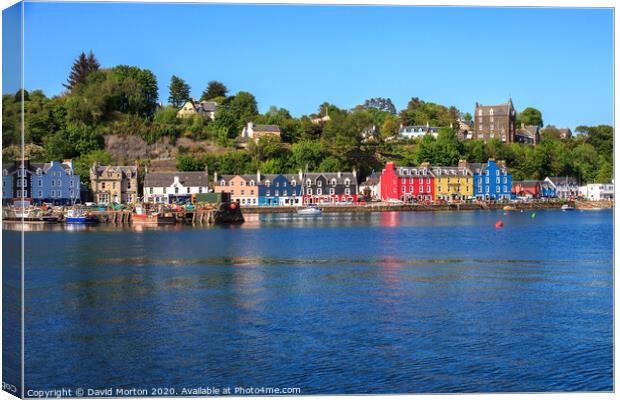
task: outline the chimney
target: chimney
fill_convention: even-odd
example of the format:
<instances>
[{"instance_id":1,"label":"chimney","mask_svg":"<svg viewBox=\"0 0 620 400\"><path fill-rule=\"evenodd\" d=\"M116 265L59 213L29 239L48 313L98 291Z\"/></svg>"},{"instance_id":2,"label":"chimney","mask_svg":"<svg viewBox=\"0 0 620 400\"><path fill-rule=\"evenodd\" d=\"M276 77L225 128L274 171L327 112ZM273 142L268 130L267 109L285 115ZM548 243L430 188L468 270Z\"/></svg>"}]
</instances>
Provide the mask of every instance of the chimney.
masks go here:
<instances>
[{"instance_id":1,"label":"chimney","mask_svg":"<svg viewBox=\"0 0 620 400\"><path fill-rule=\"evenodd\" d=\"M339 170L337 173L337 177L340 178L341 178L341 173Z\"/></svg>"},{"instance_id":2,"label":"chimney","mask_svg":"<svg viewBox=\"0 0 620 400\"><path fill-rule=\"evenodd\" d=\"M428 162L424 162L420 164L420 167L424 168L428 168L430 167L430 163Z\"/></svg>"},{"instance_id":3,"label":"chimney","mask_svg":"<svg viewBox=\"0 0 620 400\"><path fill-rule=\"evenodd\" d=\"M300 168L298 175L299 175L299 179L301 183L302 182L303 185L303 172Z\"/></svg>"},{"instance_id":4,"label":"chimney","mask_svg":"<svg viewBox=\"0 0 620 400\"><path fill-rule=\"evenodd\" d=\"M357 172L355 166L352 171L352 173L355 179L356 178L357 180Z\"/></svg>"},{"instance_id":5,"label":"chimney","mask_svg":"<svg viewBox=\"0 0 620 400\"><path fill-rule=\"evenodd\" d=\"M523 122L521 122L521 128L523 129L525 126Z\"/></svg>"},{"instance_id":6,"label":"chimney","mask_svg":"<svg viewBox=\"0 0 620 400\"><path fill-rule=\"evenodd\" d=\"M261 175L259 170L257 170L256 177L257 183L256 181L257 186L261 181Z\"/></svg>"},{"instance_id":7,"label":"chimney","mask_svg":"<svg viewBox=\"0 0 620 400\"><path fill-rule=\"evenodd\" d=\"M217 185L218 177L218 173L216 172L218 171L214 172L214 184Z\"/></svg>"},{"instance_id":8,"label":"chimney","mask_svg":"<svg viewBox=\"0 0 620 400\"><path fill-rule=\"evenodd\" d=\"M386 165L385 170L388 171L394 171L395 169L395 163L393 162L387 162Z\"/></svg>"},{"instance_id":9,"label":"chimney","mask_svg":"<svg viewBox=\"0 0 620 400\"><path fill-rule=\"evenodd\" d=\"M468 161L466 160L459 160L458 165L459 168L468 168Z\"/></svg>"}]
</instances>

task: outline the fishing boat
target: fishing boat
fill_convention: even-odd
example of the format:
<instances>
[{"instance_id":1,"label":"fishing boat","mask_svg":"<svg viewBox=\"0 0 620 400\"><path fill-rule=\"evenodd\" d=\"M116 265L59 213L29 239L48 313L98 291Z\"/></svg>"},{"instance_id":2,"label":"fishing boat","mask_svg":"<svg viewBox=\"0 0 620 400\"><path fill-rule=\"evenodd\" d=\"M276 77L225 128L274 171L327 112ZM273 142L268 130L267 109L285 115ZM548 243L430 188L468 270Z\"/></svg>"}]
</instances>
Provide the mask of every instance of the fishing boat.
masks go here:
<instances>
[{"instance_id":1,"label":"fishing boat","mask_svg":"<svg viewBox=\"0 0 620 400\"><path fill-rule=\"evenodd\" d=\"M176 219L174 213L153 212L146 210L141 206L137 206L132 216L132 222L135 224L153 224L157 225L162 224L172 224L176 223Z\"/></svg>"},{"instance_id":2,"label":"fishing boat","mask_svg":"<svg viewBox=\"0 0 620 400\"><path fill-rule=\"evenodd\" d=\"M503 209L505 211L514 211L517 209L513 206L507 205L508 206L504 206Z\"/></svg>"},{"instance_id":3,"label":"fishing boat","mask_svg":"<svg viewBox=\"0 0 620 400\"><path fill-rule=\"evenodd\" d=\"M567 204L565 204L561 206L561 210L564 211L574 211L575 209L574 207Z\"/></svg>"},{"instance_id":4,"label":"fishing boat","mask_svg":"<svg viewBox=\"0 0 620 400\"><path fill-rule=\"evenodd\" d=\"M70 209L64 214L65 222L67 223L90 224L94 224L99 223L99 219L93 214L80 209L74 209Z\"/></svg>"},{"instance_id":5,"label":"fishing boat","mask_svg":"<svg viewBox=\"0 0 620 400\"><path fill-rule=\"evenodd\" d=\"M297 214L307 216L317 216L322 214L323 210L319 207L313 204L311 204L307 206L302 208L297 209Z\"/></svg>"}]
</instances>

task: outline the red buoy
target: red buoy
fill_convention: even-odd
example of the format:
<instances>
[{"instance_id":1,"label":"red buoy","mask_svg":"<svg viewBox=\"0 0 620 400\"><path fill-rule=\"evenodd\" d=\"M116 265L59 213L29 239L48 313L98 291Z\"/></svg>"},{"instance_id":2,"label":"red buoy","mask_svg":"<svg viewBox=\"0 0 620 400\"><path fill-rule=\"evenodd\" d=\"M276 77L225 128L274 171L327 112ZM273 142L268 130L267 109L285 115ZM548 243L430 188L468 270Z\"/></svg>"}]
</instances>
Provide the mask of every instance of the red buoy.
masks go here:
<instances>
[{"instance_id":1,"label":"red buoy","mask_svg":"<svg viewBox=\"0 0 620 400\"><path fill-rule=\"evenodd\" d=\"M498 220L495 225L496 228L502 228L504 224L503 225L503 221L499 220Z\"/></svg>"},{"instance_id":2,"label":"red buoy","mask_svg":"<svg viewBox=\"0 0 620 400\"><path fill-rule=\"evenodd\" d=\"M232 209L236 209L236 203L231 203L230 208Z\"/></svg>"}]
</instances>

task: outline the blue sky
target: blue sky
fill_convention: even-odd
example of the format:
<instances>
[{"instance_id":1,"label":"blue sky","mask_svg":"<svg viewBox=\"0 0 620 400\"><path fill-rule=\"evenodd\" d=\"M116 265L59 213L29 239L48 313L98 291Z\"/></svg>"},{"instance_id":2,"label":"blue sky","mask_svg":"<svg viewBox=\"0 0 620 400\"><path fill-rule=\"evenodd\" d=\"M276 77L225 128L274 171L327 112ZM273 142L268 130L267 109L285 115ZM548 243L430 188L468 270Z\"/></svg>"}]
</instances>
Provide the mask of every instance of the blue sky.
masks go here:
<instances>
[{"instance_id":1,"label":"blue sky","mask_svg":"<svg viewBox=\"0 0 620 400\"><path fill-rule=\"evenodd\" d=\"M127 64L150 69L157 75L161 101L167 102L169 81L172 73L182 77L191 85L193 95L198 97L210 79L223 81L233 93L243 89L254 94L262 112L272 105L288 108L296 116L314 112L324 100L348 109L371 97L390 97L400 110L412 96L472 112L476 101L486 104L502 103L511 96L518 111L530 105L542 110L544 122L568 127L613 123L613 13L611 9L493 8L404 7L265 5L36 3L27 3L25 9L25 80L27 89L43 89L48 95L59 94L72 62L80 52L92 49L103 66Z\"/></svg>"}]
</instances>

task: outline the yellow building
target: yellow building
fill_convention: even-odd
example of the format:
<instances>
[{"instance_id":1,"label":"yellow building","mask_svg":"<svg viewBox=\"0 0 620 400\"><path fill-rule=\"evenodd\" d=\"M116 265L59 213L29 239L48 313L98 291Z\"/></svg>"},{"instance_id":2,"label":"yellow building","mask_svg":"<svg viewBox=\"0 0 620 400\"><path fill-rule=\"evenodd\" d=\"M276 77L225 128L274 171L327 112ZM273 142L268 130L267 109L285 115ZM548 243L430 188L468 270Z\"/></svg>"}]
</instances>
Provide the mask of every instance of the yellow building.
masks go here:
<instances>
[{"instance_id":1,"label":"yellow building","mask_svg":"<svg viewBox=\"0 0 620 400\"><path fill-rule=\"evenodd\" d=\"M460 160L458 166L444 167L440 166L431 168L435 177L434 182L435 199L440 200L466 200L474 197L473 186L473 174L466 160Z\"/></svg>"}]
</instances>

